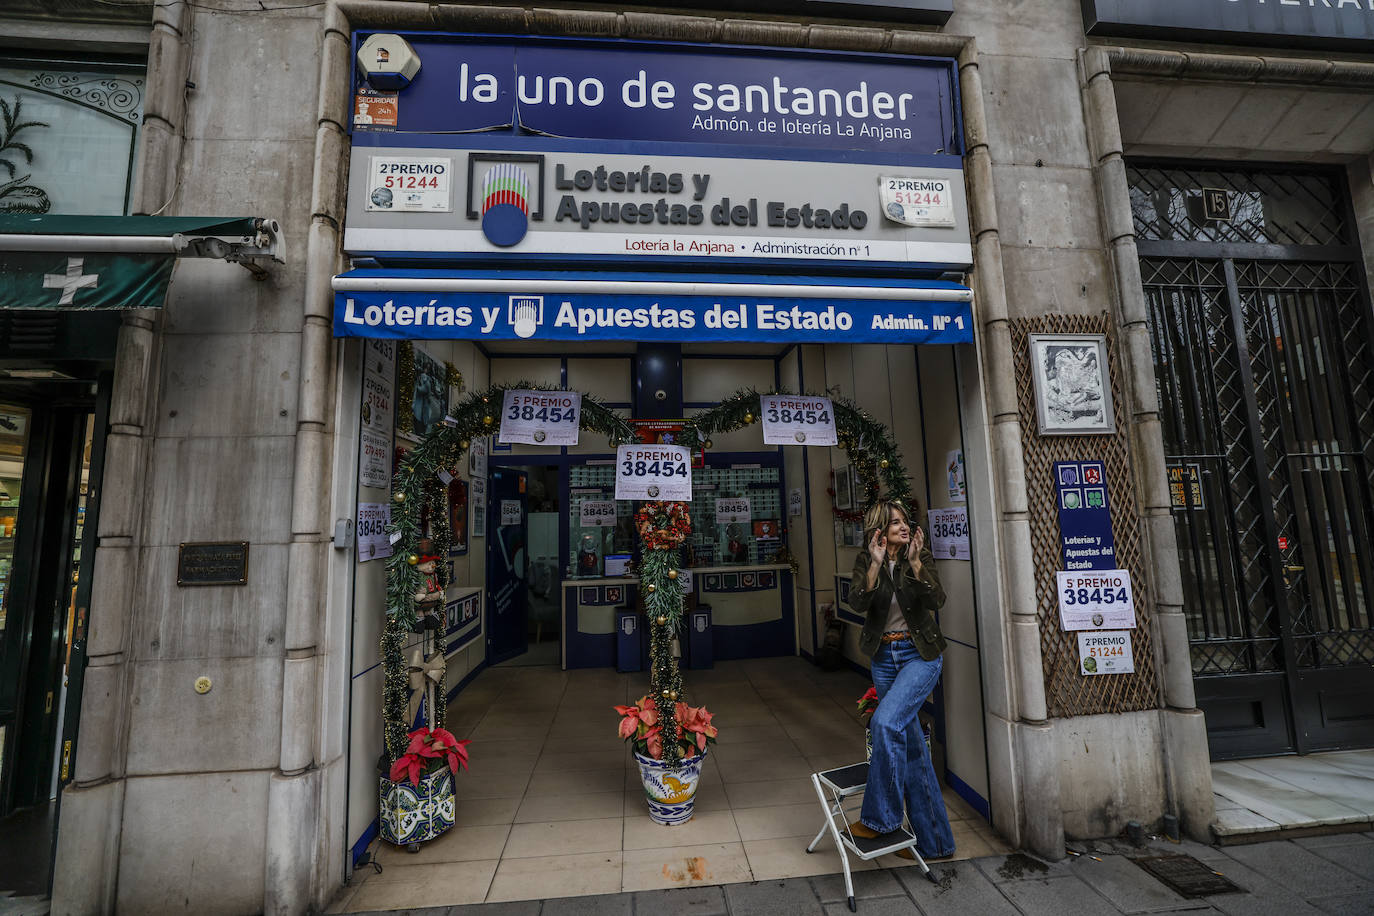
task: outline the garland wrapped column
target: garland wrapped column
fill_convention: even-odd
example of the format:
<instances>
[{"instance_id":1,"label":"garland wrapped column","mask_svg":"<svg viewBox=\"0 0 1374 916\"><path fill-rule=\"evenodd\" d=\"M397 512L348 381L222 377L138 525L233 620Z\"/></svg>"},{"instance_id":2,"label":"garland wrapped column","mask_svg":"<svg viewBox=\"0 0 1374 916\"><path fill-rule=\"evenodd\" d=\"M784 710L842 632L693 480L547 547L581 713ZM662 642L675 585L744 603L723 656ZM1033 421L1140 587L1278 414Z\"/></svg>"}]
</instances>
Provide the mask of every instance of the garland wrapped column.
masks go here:
<instances>
[{"instance_id":1,"label":"garland wrapped column","mask_svg":"<svg viewBox=\"0 0 1374 916\"><path fill-rule=\"evenodd\" d=\"M499 428L499 413L508 389L563 390L521 381L472 393L450 409L450 415L401 458L392 482L392 515L388 533L398 537L387 565L387 605L380 650L383 679L382 713L388 765L405 753L410 725L406 715L410 688L404 646L418 619L415 594L423 590L424 575L419 569L422 537L432 538L436 555L447 558L453 534L449 527L447 488L437 476L441 470L456 473L474 438L495 433ZM579 429L607 436L611 448L636 439L630 423L591 396L583 394ZM428 724L433 728L444 727L447 686L442 680L437 686ZM398 359L399 386L413 385L413 350L403 344ZM440 629L434 632L438 651L444 651L443 637L447 622L442 603L436 612ZM447 566L441 561L438 571L440 590L448 587ZM450 386L462 381L455 369L449 368ZM421 524L428 506L428 535Z\"/></svg>"},{"instance_id":2,"label":"garland wrapped column","mask_svg":"<svg viewBox=\"0 0 1374 916\"><path fill-rule=\"evenodd\" d=\"M641 540L642 556L639 572L640 586L650 629L650 686L658 711L664 761L673 767L681 764L677 703L687 701L678 661L672 652L672 638L681 625L684 604L678 569L678 551L692 529L687 504L680 502L644 502L636 515L636 527Z\"/></svg>"}]
</instances>

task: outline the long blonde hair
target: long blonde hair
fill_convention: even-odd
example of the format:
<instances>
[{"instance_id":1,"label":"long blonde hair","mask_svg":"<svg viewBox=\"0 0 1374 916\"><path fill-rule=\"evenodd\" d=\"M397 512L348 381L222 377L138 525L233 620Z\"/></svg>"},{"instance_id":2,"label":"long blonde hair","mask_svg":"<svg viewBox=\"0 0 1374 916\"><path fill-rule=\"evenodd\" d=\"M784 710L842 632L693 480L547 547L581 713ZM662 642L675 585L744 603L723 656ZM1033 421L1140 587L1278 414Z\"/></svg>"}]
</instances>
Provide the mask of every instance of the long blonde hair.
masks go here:
<instances>
[{"instance_id":1,"label":"long blonde hair","mask_svg":"<svg viewBox=\"0 0 1374 916\"><path fill-rule=\"evenodd\" d=\"M865 551L875 532L885 529L891 521L894 513L900 513L909 527L914 527L913 510L908 508L903 502L896 500L879 500L867 509L864 516L864 535L862 547Z\"/></svg>"}]
</instances>

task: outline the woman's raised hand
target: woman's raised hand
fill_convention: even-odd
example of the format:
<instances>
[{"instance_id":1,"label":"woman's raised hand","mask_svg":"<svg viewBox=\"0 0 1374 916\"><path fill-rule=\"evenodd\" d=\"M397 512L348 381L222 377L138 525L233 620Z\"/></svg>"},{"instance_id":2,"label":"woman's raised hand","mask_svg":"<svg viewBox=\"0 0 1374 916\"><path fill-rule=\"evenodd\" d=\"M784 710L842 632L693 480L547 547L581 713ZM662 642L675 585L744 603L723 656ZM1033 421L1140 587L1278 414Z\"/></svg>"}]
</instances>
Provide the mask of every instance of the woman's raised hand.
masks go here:
<instances>
[{"instance_id":1,"label":"woman's raised hand","mask_svg":"<svg viewBox=\"0 0 1374 916\"><path fill-rule=\"evenodd\" d=\"M882 533L881 529L877 529L874 533L868 545L868 550L872 559L875 564L880 564L886 561L887 557L886 548L886 538Z\"/></svg>"},{"instance_id":2,"label":"woman's raised hand","mask_svg":"<svg viewBox=\"0 0 1374 916\"><path fill-rule=\"evenodd\" d=\"M907 550L907 558L911 566L913 573L919 575L922 567L920 553L924 546L925 538L923 530L918 526L912 526L910 530L910 538Z\"/></svg>"}]
</instances>

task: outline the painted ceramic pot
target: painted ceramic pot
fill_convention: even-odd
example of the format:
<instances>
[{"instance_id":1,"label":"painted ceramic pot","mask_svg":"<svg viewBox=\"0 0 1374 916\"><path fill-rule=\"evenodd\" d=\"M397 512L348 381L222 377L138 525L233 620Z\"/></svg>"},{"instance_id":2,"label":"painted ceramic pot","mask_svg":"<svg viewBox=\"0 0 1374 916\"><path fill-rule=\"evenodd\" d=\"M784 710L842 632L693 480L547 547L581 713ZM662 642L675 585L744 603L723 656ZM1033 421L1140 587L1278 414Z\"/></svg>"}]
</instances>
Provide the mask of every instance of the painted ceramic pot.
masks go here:
<instances>
[{"instance_id":1,"label":"painted ceramic pot","mask_svg":"<svg viewBox=\"0 0 1374 916\"><path fill-rule=\"evenodd\" d=\"M415 844L433 839L452 827L455 821L456 805L452 771L445 766L423 775L418 786L405 782L395 782L384 776L380 777L380 835L385 841L398 845Z\"/></svg>"},{"instance_id":2,"label":"painted ceramic pot","mask_svg":"<svg viewBox=\"0 0 1374 916\"><path fill-rule=\"evenodd\" d=\"M683 760L677 768L634 752L639 768L651 819L657 823L667 825L680 825L690 820L693 814L694 799L706 755L704 751L696 756Z\"/></svg>"}]
</instances>

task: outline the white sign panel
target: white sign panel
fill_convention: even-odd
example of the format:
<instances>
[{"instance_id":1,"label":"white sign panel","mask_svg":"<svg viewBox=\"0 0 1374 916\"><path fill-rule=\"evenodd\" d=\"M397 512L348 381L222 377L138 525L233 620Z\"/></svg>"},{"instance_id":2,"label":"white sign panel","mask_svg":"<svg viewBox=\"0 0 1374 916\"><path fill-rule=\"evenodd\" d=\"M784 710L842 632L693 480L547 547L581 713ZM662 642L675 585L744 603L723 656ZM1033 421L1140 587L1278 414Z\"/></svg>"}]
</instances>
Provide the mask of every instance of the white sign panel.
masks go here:
<instances>
[{"instance_id":1,"label":"white sign panel","mask_svg":"<svg viewBox=\"0 0 1374 916\"><path fill-rule=\"evenodd\" d=\"M953 182L947 177L928 175L924 176L883 176L879 177L881 202L884 215L893 222L914 227L955 227Z\"/></svg>"},{"instance_id":2,"label":"white sign panel","mask_svg":"<svg viewBox=\"0 0 1374 916\"><path fill-rule=\"evenodd\" d=\"M450 178L452 160L447 157L430 157L388 156L371 156L365 208L371 212L451 212Z\"/></svg>"},{"instance_id":3,"label":"white sign panel","mask_svg":"<svg viewBox=\"0 0 1374 916\"><path fill-rule=\"evenodd\" d=\"M552 446L573 446L578 444L582 395L578 392L523 390L508 390L505 394L498 442L503 444L518 443Z\"/></svg>"},{"instance_id":4,"label":"white sign panel","mask_svg":"<svg viewBox=\"0 0 1374 916\"><path fill-rule=\"evenodd\" d=\"M937 559L970 560L970 541L967 508L963 506L948 508L933 508L928 511L931 539L931 553Z\"/></svg>"},{"instance_id":5,"label":"white sign panel","mask_svg":"<svg viewBox=\"0 0 1374 916\"><path fill-rule=\"evenodd\" d=\"M1063 629L1067 631L1133 629L1135 625L1135 610L1130 575L1127 570L1057 571L1058 600Z\"/></svg>"},{"instance_id":6,"label":"white sign panel","mask_svg":"<svg viewBox=\"0 0 1374 916\"><path fill-rule=\"evenodd\" d=\"M359 481L364 486L383 488L389 486L391 475L391 435L382 435L369 429L364 428L361 433L361 443L359 473Z\"/></svg>"},{"instance_id":7,"label":"white sign panel","mask_svg":"<svg viewBox=\"0 0 1374 916\"><path fill-rule=\"evenodd\" d=\"M671 445L634 444L619 446L617 450L615 499L620 500L643 500L688 501L692 500L690 451L686 447Z\"/></svg>"},{"instance_id":8,"label":"white sign panel","mask_svg":"<svg viewBox=\"0 0 1374 916\"><path fill-rule=\"evenodd\" d=\"M677 581L681 590L684 595L689 594L693 591L694 587L693 575L691 569L679 569Z\"/></svg>"},{"instance_id":9,"label":"white sign panel","mask_svg":"<svg viewBox=\"0 0 1374 916\"><path fill-rule=\"evenodd\" d=\"M373 374L370 370L364 373L361 415L363 428L390 438L393 430L394 404L392 384L390 380Z\"/></svg>"},{"instance_id":10,"label":"white sign panel","mask_svg":"<svg viewBox=\"0 0 1374 916\"><path fill-rule=\"evenodd\" d=\"M580 505L580 527L614 527L616 520L616 506L613 500L583 500Z\"/></svg>"},{"instance_id":11,"label":"white sign panel","mask_svg":"<svg viewBox=\"0 0 1374 916\"><path fill-rule=\"evenodd\" d=\"M365 353L365 367L366 371L388 381L394 379L397 348L397 341L389 339L374 339L368 341Z\"/></svg>"},{"instance_id":12,"label":"white sign panel","mask_svg":"<svg viewBox=\"0 0 1374 916\"><path fill-rule=\"evenodd\" d=\"M393 549L386 530L390 523L390 503L359 503L356 529L358 562L391 557Z\"/></svg>"},{"instance_id":13,"label":"white sign panel","mask_svg":"<svg viewBox=\"0 0 1374 916\"><path fill-rule=\"evenodd\" d=\"M500 501L500 508L499 525L502 527L520 525L522 517L520 500L515 500L504 499Z\"/></svg>"},{"instance_id":14,"label":"white sign panel","mask_svg":"<svg viewBox=\"0 0 1374 916\"><path fill-rule=\"evenodd\" d=\"M802 515L804 510L804 496L802 488L793 488L789 491L788 506L788 511L789 517L798 517Z\"/></svg>"},{"instance_id":15,"label":"white sign panel","mask_svg":"<svg viewBox=\"0 0 1374 916\"><path fill-rule=\"evenodd\" d=\"M765 445L799 445L836 446L837 439L832 402L829 398L781 395L763 395L760 399L760 409Z\"/></svg>"},{"instance_id":16,"label":"white sign panel","mask_svg":"<svg viewBox=\"0 0 1374 916\"><path fill-rule=\"evenodd\" d=\"M471 441L470 462L470 472L473 478L486 478L488 471L488 444L486 438L479 438Z\"/></svg>"},{"instance_id":17,"label":"white sign panel","mask_svg":"<svg viewBox=\"0 0 1374 916\"><path fill-rule=\"evenodd\" d=\"M1119 674L1135 672L1134 666L1130 631L1106 631L1102 632L1079 632L1077 638L1080 651L1080 674L1087 675Z\"/></svg>"},{"instance_id":18,"label":"white sign panel","mask_svg":"<svg viewBox=\"0 0 1374 916\"><path fill-rule=\"evenodd\" d=\"M749 497L739 497L737 498L716 498L715 503L715 519L717 524L748 522L752 519L751 503Z\"/></svg>"}]
</instances>

